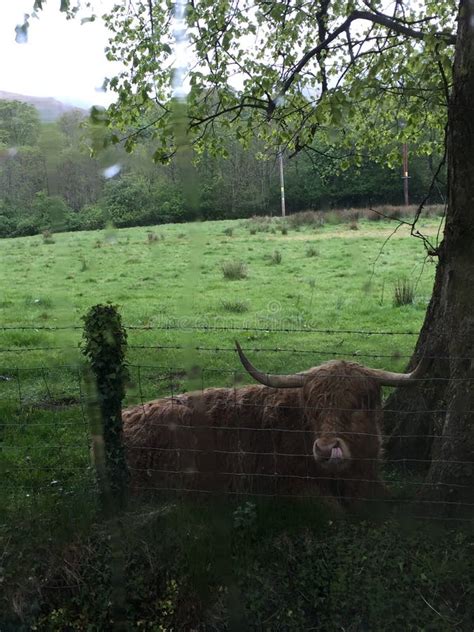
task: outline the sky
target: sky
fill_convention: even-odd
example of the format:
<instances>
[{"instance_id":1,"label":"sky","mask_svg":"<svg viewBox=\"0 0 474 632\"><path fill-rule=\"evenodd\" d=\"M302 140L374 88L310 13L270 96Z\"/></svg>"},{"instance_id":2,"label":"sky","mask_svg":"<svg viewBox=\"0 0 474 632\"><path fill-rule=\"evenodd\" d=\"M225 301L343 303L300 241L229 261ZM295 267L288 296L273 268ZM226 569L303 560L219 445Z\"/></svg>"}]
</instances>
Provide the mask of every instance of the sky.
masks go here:
<instances>
[{"instance_id":1,"label":"sky","mask_svg":"<svg viewBox=\"0 0 474 632\"><path fill-rule=\"evenodd\" d=\"M84 107L95 105L108 105L113 99L113 94L101 92L101 86L106 76L113 76L117 71L117 67L106 60L104 50L108 40L107 32L100 18L92 23L80 24L80 19L68 20L59 11L59 0L49 0L39 14L39 19L30 19L27 43L21 44L15 42L15 25L24 23L24 14L32 12L34 0L0 0L0 90L18 93L29 96L52 97L62 101ZM103 13L113 4L114 0L94 0L94 8L99 15Z\"/></svg>"}]
</instances>

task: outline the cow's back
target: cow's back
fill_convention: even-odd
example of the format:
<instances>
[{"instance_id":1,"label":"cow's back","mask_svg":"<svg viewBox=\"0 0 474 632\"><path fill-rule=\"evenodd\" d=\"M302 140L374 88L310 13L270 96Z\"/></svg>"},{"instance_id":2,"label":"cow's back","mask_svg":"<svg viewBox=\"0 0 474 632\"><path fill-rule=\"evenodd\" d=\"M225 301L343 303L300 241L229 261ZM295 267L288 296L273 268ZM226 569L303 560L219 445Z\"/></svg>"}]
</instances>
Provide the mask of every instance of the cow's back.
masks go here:
<instances>
[{"instance_id":1,"label":"cow's back","mask_svg":"<svg viewBox=\"0 0 474 632\"><path fill-rule=\"evenodd\" d=\"M214 388L158 400L123 410L124 436L133 489L197 490L203 493L217 491L234 493L277 494L312 493L317 470L312 455L312 439L310 428L305 428L299 389L277 390L256 385L236 389Z\"/></svg>"}]
</instances>

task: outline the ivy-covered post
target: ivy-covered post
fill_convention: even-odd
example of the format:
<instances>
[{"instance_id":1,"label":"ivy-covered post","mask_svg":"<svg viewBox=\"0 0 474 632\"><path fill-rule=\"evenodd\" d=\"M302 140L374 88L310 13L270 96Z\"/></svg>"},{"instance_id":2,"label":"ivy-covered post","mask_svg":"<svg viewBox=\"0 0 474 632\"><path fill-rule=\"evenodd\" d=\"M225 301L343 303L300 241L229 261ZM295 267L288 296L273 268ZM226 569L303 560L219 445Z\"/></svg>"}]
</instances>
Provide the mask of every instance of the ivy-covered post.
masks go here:
<instances>
[{"instance_id":1,"label":"ivy-covered post","mask_svg":"<svg viewBox=\"0 0 474 632\"><path fill-rule=\"evenodd\" d=\"M127 335L122 325L120 316L115 306L108 304L92 306L83 319L85 321L83 351L89 361L95 378L97 406L100 414L95 417L101 417L94 422L94 415L92 417L93 449L104 509L112 511L111 502L118 508L125 507L129 476L123 443L122 410L122 403L125 393L124 383L129 375L125 365L125 356ZM102 469L99 465L102 460Z\"/></svg>"}]
</instances>

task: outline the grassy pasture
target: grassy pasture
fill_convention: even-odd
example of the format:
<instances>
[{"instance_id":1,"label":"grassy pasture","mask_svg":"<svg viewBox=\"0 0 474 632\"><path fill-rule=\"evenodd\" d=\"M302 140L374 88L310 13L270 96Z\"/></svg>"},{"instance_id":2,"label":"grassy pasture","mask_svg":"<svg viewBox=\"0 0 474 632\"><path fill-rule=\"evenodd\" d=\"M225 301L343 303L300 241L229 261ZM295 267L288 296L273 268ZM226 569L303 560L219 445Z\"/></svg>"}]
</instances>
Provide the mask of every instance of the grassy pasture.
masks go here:
<instances>
[{"instance_id":1,"label":"grassy pasture","mask_svg":"<svg viewBox=\"0 0 474 632\"><path fill-rule=\"evenodd\" d=\"M110 538L107 524L103 536L89 530L96 515L94 473L90 466L87 418L82 406L85 384L80 378L81 317L92 304L110 301L120 306L124 323L138 328L128 330L131 378L126 399L129 403L195 387L231 384L242 379L232 342L237 337L257 365L274 372L301 370L332 357L355 357L369 365L402 371L417 336L311 332L306 330L419 331L430 295L435 265L425 261L421 242L400 229L380 252L394 224L361 220L357 223L285 228L276 220L261 231L249 220L161 226L150 231L145 228L54 235L52 244L40 237L2 240L0 313L2 326L34 328L0 330L0 452L1 498L0 543L5 600L28 612L28 595L37 595L38 579L57 571L59 583L80 585L80 597L70 599L61 591L42 592L43 609L38 630L78 629L107 629L110 624ZM232 534L238 562L229 553L249 615L262 629L302 630L318 619L321 629L417 629L420 621L432 630L443 630L453 621L469 622L464 598L454 599L464 585L464 535L432 541L418 529L405 533L397 526L333 523L321 515L293 516L294 507L284 514L291 524L288 528L278 508L243 505L230 515L231 527L222 528L220 512L203 515L202 505L183 517L179 505L129 516L126 550L130 618L152 629L171 629L174 621L182 619L180 629L191 629L181 597L194 609L199 602L189 568L204 585L216 587L217 601L208 615L216 625L208 629L225 629L225 611L221 611L222 571L216 551L216 532L225 541L217 546L223 556ZM394 307L394 292L401 279L412 281L413 304ZM408 620L405 605L422 581L423 599L415 599ZM425 234L436 235L439 221L430 218L421 225ZM63 551L60 544L71 542L72 535L89 543ZM223 328L210 331L185 328L200 325ZM168 369L187 369L170 378ZM78 327L50 331L41 327ZM197 538L189 542L189 524ZM156 627L157 618L171 627ZM170 323L178 329L158 328ZM156 349L156 345L181 348Z\"/></svg>"},{"instance_id":2,"label":"grassy pasture","mask_svg":"<svg viewBox=\"0 0 474 632\"><path fill-rule=\"evenodd\" d=\"M432 287L434 264L425 262L421 241L409 237L403 227L381 248L395 225L387 221L360 221L355 231L352 224L292 227L277 220L262 223L250 220L162 226L156 229L137 228L109 231L58 234L46 244L41 236L2 240L0 317L3 327L36 327L32 329L8 329L0 331L0 404L4 448L0 457L11 506L36 511L37 496L43 488L60 502L68 489L93 485L93 477L88 466L87 423L81 403L84 385L80 377L81 317L92 304L110 301L120 306L124 323L140 328L129 330L130 383L126 402L134 403L181 390L214 385L231 385L248 377L242 376L232 343L237 337L257 365L274 372L300 371L332 357L355 357L369 365L403 371L417 336L337 333L308 333L307 329L355 330L392 332L419 331ZM415 283L413 304L397 307L393 305L394 288L401 278ZM427 219L421 227L428 235L437 233L437 219ZM185 329L201 325L218 326L218 331ZM77 326L77 329L46 330L41 328ZM163 330L158 327L171 323L179 329ZM169 369L186 369L170 378ZM156 345L181 348L155 349Z\"/></svg>"},{"instance_id":3,"label":"grassy pasture","mask_svg":"<svg viewBox=\"0 0 474 632\"><path fill-rule=\"evenodd\" d=\"M434 265L425 261L421 241L408 237L405 227L397 232L380 253L383 243L393 229L393 223L361 221L355 231L348 224L280 231L275 221L273 231L250 233L248 221L225 221L197 224L160 226L155 232L159 238L151 241L145 228L57 234L53 243L43 243L41 236L3 240L0 275L3 294L0 300L1 323L5 326L38 326L38 329L1 331L1 366L28 367L73 364L79 359L80 330L47 331L40 327L81 326L81 317L91 304L110 301L120 306L125 324L151 328L170 322L188 325L203 324L236 327L260 328L265 331L239 333L239 338L250 346L337 350L342 353L364 352L393 356L389 367L402 368L404 360L396 356L410 354L414 336L362 336L276 332L272 329L354 329L386 331L419 330L431 291ZM132 349L138 345L231 346L237 332L208 332L158 331L129 331L129 360L176 366L184 357L175 351ZM401 277L417 283L413 305L393 307L394 287ZM262 356L270 368L301 369L301 358L281 353ZM218 361L218 367L236 368L234 354L211 358L197 354L194 360L206 368ZM223 268L242 263L243 275L236 279L224 275ZM437 231L437 220L427 220L422 228L431 235ZM319 356L306 358L313 365ZM53 348L34 352L30 348Z\"/></svg>"}]
</instances>

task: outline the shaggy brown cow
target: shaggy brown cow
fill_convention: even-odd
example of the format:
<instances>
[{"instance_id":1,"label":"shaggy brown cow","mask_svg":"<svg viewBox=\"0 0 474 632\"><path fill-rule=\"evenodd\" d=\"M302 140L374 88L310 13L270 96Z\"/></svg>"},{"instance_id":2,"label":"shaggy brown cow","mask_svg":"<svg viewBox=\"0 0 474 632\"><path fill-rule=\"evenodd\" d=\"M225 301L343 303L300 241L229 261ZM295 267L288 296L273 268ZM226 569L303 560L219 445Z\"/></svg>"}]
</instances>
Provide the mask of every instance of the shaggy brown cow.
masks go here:
<instances>
[{"instance_id":1,"label":"shaggy brown cow","mask_svg":"<svg viewBox=\"0 0 474 632\"><path fill-rule=\"evenodd\" d=\"M381 432L381 389L382 385L399 386L412 384L424 371L424 362L408 375L367 368L352 362L332 360L302 373L286 376L265 374L254 368L236 343L242 364L253 377L265 386L253 385L236 388L213 388L160 399L123 411L124 436L133 489L162 489L271 495L282 494L335 497L344 503L353 499L373 498L383 493L378 471L382 447Z\"/></svg>"}]
</instances>

